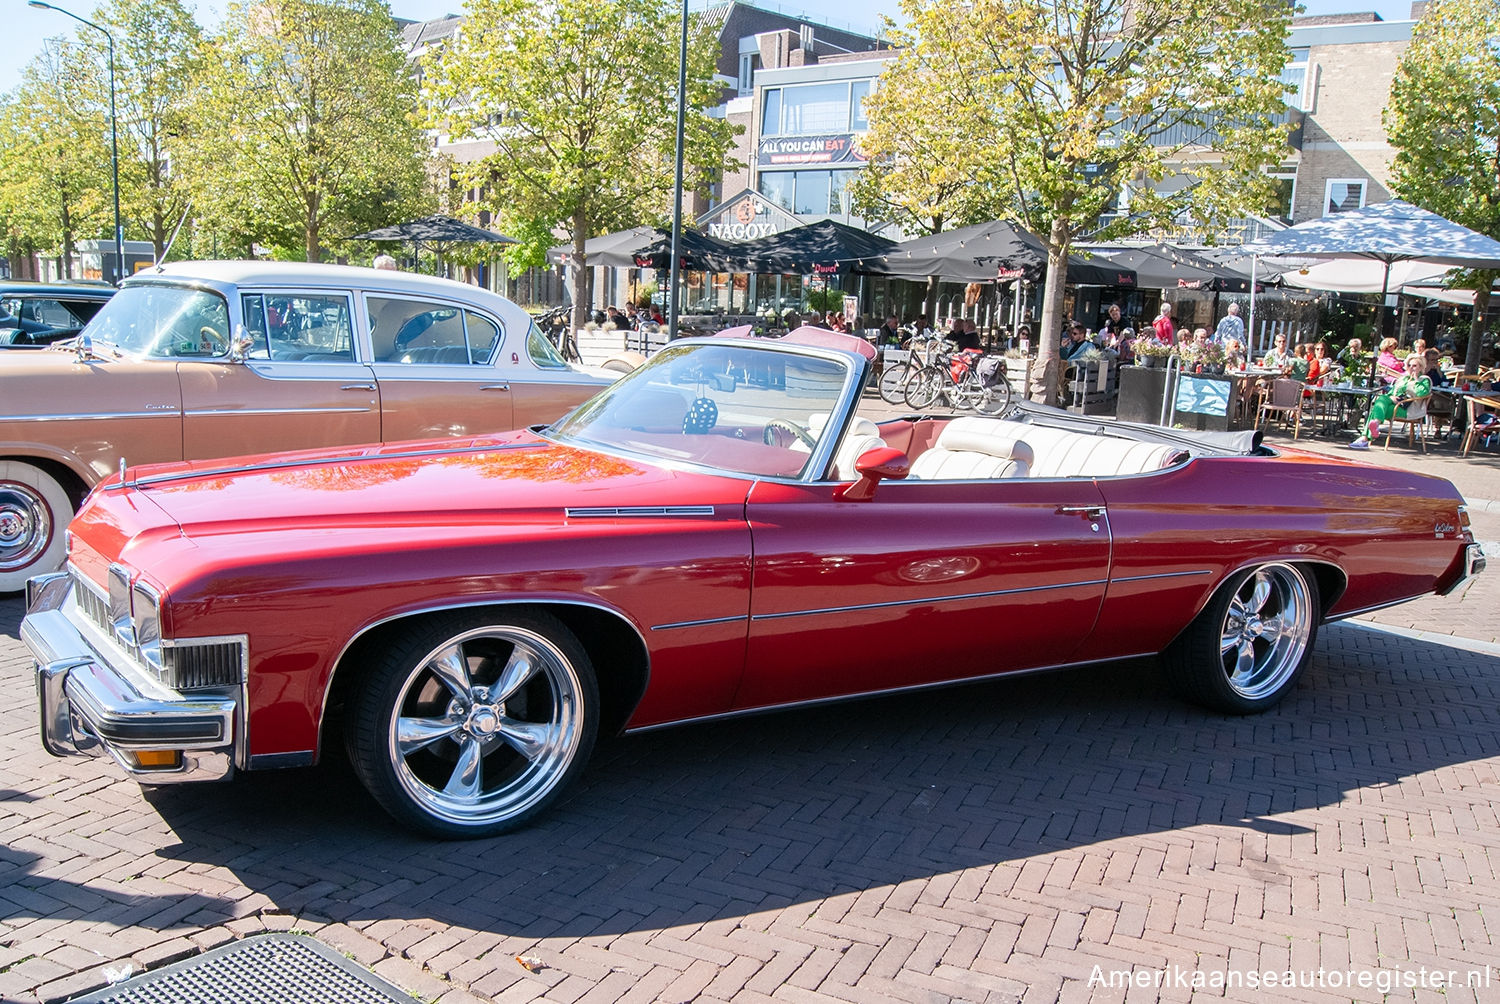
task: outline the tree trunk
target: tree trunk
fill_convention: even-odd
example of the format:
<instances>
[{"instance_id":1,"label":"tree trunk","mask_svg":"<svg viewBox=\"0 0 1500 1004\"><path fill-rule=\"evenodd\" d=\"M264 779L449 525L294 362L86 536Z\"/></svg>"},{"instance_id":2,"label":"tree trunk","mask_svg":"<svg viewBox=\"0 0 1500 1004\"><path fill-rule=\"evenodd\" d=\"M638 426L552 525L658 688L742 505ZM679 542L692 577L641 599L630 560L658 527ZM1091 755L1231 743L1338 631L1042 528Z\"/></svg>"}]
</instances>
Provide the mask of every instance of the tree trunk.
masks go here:
<instances>
[{"instance_id":1,"label":"tree trunk","mask_svg":"<svg viewBox=\"0 0 1500 1004\"><path fill-rule=\"evenodd\" d=\"M1491 288L1494 281L1495 273L1479 273L1481 280L1477 285L1473 308L1473 318L1468 343L1463 372L1473 374L1480 372L1480 365L1485 316L1488 310L1491 298Z\"/></svg>"},{"instance_id":2,"label":"tree trunk","mask_svg":"<svg viewBox=\"0 0 1500 1004\"><path fill-rule=\"evenodd\" d=\"M583 328L587 321L588 305L589 270L584 245L588 235L587 216L580 208L574 215L572 222L573 236L572 270L572 326L575 331Z\"/></svg>"},{"instance_id":3,"label":"tree trunk","mask_svg":"<svg viewBox=\"0 0 1500 1004\"><path fill-rule=\"evenodd\" d=\"M1071 241L1071 233L1067 220L1059 218L1052 222L1047 242L1048 258L1042 315L1036 332L1037 358L1032 368L1028 396L1031 400L1055 407L1059 400L1060 350L1063 300L1065 294L1067 257Z\"/></svg>"},{"instance_id":4,"label":"tree trunk","mask_svg":"<svg viewBox=\"0 0 1500 1004\"><path fill-rule=\"evenodd\" d=\"M938 276L928 276L927 290L924 302L925 313L935 329L937 326L937 305L940 280Z\"/></svg>"}]
</instances>

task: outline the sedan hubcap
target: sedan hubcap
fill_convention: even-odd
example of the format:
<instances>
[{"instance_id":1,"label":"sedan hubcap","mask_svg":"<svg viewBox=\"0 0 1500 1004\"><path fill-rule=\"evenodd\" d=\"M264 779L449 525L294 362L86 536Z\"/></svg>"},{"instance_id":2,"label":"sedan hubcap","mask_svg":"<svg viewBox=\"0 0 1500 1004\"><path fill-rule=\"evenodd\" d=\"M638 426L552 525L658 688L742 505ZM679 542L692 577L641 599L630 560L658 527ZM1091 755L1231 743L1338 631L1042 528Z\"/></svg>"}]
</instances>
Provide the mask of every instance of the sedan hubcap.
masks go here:
<instances>
[{"instance_id":1,"label":"sedan hubcap","mask_svg":"<svg viewBox=\"0 0 1500 1004\"><path fill-rule=\"evenodd\" d=\"M43 500L27 486L14 483L0 483L0 571L23 568L32 563L46 548L51 536L50 512Z\"/></svg>"}]
</instances>

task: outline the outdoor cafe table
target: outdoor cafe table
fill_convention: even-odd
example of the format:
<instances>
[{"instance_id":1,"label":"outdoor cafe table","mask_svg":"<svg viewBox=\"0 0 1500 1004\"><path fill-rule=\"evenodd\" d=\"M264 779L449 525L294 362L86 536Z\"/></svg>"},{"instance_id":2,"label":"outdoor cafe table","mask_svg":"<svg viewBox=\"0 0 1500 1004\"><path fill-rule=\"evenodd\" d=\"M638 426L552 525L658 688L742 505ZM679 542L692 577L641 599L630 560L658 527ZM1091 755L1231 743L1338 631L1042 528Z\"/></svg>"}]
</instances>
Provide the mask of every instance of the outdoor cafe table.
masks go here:
<instances>
[{"instance_id":1,"label":"outdoor cafe table","mask_svg":"<svg viewBox=\"0 0 1500 1004\"><path fill-rule=\"evenodd\" d=\"M1379 390L1351 384L1331 384L1327 385L1309 385L1308 389L1314 396L1314 418L1323 417L1324 424L1318 434L1330 435L1341 428L1346 428L1351 420L1357 424L1368 410L1370 398Z\"/></svg>"}]
</instances>

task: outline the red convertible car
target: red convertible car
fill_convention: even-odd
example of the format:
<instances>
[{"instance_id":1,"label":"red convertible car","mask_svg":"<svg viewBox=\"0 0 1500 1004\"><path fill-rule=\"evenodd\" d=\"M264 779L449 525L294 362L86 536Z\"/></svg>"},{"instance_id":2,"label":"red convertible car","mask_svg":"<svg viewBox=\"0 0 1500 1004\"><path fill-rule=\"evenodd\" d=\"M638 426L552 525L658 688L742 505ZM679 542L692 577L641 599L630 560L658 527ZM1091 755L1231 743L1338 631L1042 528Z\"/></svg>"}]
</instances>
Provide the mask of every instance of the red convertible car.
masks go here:
<instances>
[{"instance_id":1,"label":"red convertible car","mask_svg":"<svg viewBox=\"0 0 1500 1004\"><path fill-rule=\"evenodd\" d=\"M22 635L36 657L44 743L52 753L107 753L143 784L226 778L235 771L314 765L336 715L363 783L398 820L437 836L478 836L513 829L541 813L583 768L598 734L1156 653L1186 697L1232 715L1268 709L1298 682L1321 623L1458 586L1484 565L1460 496L1446 480L1260 446L1258 434L1190 434L1021 407L1003 417L915 417L877 423L857 414L873 354L859 339L805 329L780 340L720 337L679 341L556 424L494 436L128 468L97 487L72 524L67 571L31 580Z\"/></svg>"}]
</instances>

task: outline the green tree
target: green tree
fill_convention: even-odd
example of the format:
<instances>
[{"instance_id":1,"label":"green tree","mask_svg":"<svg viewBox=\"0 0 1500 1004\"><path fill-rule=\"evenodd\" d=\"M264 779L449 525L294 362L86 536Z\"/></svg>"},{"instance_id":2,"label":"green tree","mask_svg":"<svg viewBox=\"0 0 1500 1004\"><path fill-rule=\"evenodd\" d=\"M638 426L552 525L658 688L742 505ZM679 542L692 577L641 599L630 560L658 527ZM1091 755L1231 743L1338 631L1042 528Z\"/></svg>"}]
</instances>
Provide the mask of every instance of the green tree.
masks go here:
<instances>
[{"instance_id":1,"label":"green tree","mask_svg":"<svg viewBox=\"0 0 1500 1004\"><path fill-rule=\"evenodd\" d=\"M57 255L65 276L73 277L73 262L78 240L112 236L113 222L109 168L109 118L76 98L74 82L102 73L83 45L50 45L25 69L20 87L0 108L0 213L4 213L7 250Z\"/></svg>"},{"instance_id":2,"label":"green tree","mask_svg":"<svg viewBox=\"0 0 1500 1004\"><path fill-rule=\"evenodd\" d=\"M902 0L909 26L892 34L902 54L882 76L879 97L871 101L870 151L890 150L888 201L910 205L909 216L954 224L980 210L1016 219L1045 243L1049 254L1038 364L1033 370L1031 397L1055 403L1066 258L1075 239L1107 240L1168 224L1187 211L1208 227L1268 201L1272 184L1263 170L1285 154L1284 91L1285 39L1293 7L1282 0L981 0L957 5L941 0ZM936 171L937 158L963 166L977 189L956 203L922 181L921 170ZM909 171L897 172L898 163L912 158Z\"/></svg>"},{"instance_id":3,"label":"green tree","mask_svg":"<svg viewBox=\"0 0 1500 1004\"><path fill-rule=\"evenodd\" d=\"M96 16L100 24L110 30L115 40L117 114L123 223L128 235L132 227L151 241L159 258L172 232L189 208L190 196L186 180L172 167L181 136L191 131L192 82L201 64L201 31L189 10L178 0L117 0ZM107 115L110 97L106 75L94 74L76 82L80 98L102 115ZM104 42L95 32L82 34L102 66L106 57Z\"/></svg>"},{"instance_id":4,"label":"green tree","mask_svg":"<svg viewBox=\"0 0 1500 1004\"><path fill-rule=\"evenodd\" d=\"M1433 0L1413 32L1413 37L1400 62L1384 117L1390 141L1397 151L1391 170L1393 191L1406 200L1491 237L1500 239L1500 38L1497 34L1495 0ZM1474 317L1465 364L1466 373L1479 369L1484 318L1499 271L1474 271L1465 282L1475 289Z\"/></svg>"},{"instance_id":5,"label":"green tree","mask_svg":"<svg viewBox=\"0 0 1500 1004\"><path fill-rule=\"evenodd\" d=\"M534 237L539 227L561 231L574 248L574 320L581 325L587 304L587 262L582 246L589 237L629 225L663 221L672 208L680 11L677 0L560 0L542 5L530 0L471 0L463 32L432 71L430 89L438 125L456 139L480 139L495 144L492 155L467 166L466 182L481 190L505 226ZM717 45L708 31L695 32L689 49L685 143L685 187L702 190L723 172L735 128L705 112L720 99L721 85L713 80ZM530 240L524 253L536 254L537 242Z\"/></svg>"},{"instance_id":6,"label":"green tree","mask_svg":"<svg viewBox=\"0 0 1500 1004\"><path fill-rule=\"evenodd\" d=\"M416 84L407 67L389 8L379 0L259 0L230 6L222 30L209 41L196 95L199 122L189 145L199 213L213 219L230 245L249 240L271 246L279 253L321 260L327 240L345 237L357 227L394 221L388 217L419 197L426 185L422 139L414 118Z\"/></svg>"}]
</instances>

